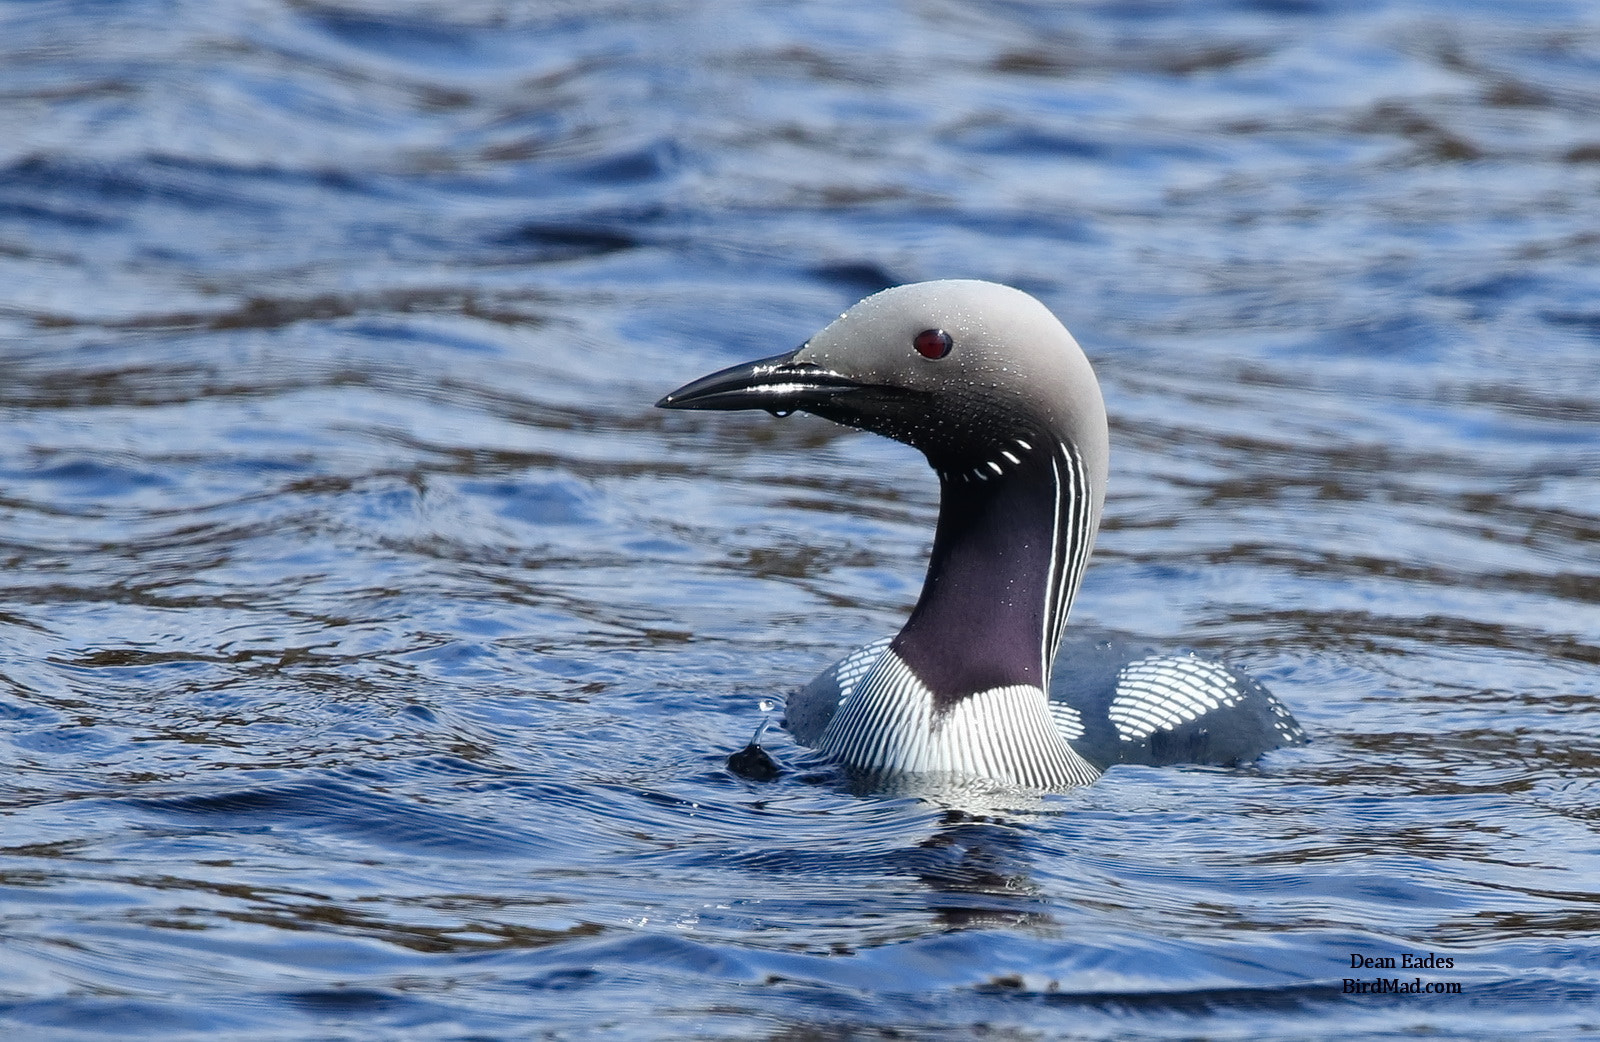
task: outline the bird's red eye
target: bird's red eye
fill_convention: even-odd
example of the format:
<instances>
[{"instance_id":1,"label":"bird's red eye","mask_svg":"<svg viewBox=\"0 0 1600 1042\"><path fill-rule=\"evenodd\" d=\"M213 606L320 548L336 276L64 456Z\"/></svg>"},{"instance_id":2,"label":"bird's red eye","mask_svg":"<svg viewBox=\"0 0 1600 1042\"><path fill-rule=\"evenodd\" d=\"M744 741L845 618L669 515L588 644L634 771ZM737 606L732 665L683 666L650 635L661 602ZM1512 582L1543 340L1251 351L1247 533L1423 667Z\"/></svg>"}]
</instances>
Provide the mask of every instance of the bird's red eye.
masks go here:
<instances>
[{"instance_id":1,"label":"bird's red eye","mask_svg":"<svg viewBox=\"0 0 1600 1042\"><path fill-rule=\"evenodd\" d=\"M914 349L923 357L933 360L940 359L948 355L953 346L953 340L949 334L942 330L934 328L925 330L915 336L913 342Z\"/></svg>"}]
</instances>

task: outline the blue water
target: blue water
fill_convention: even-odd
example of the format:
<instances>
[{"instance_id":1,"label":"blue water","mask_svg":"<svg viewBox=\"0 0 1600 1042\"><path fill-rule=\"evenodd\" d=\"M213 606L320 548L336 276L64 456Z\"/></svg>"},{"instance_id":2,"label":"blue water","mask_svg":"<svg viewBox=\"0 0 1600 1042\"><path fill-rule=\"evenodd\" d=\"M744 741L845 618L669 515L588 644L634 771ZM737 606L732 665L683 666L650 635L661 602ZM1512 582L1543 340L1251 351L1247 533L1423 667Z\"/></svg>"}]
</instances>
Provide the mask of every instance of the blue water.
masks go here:
<instances>
[{"instance_id":1,"label":"blue water","mask_svg":"<svg viewBox=\"0 0 1600 1042\"><path fill-rule=\"evenodd\" d=\"M1600 1038L1600 7L1582 1L689 3L36 2L0 4L0 1034L17 1039L1355 1039ZM764 739L786 773L761 785L724 769L775 699L846 648L895 630L918 590L937 498L933 478L911 450L803 417L667 414L649 403L710 368L791 348L860 296L893 283L948 276L991 278L1031 290L1063 317L1096 362L1113 420L1113 484L1077 620L1224 656L1265 678L1316 738L1243 770L1117 768L1092 787L1000 815L854 791L774 730ZM1344 977L1461 985L1459 994L1344 994ZM1352 970L1350 958L1432 953L1449 968Z\"/></svg>"}]
</instances>

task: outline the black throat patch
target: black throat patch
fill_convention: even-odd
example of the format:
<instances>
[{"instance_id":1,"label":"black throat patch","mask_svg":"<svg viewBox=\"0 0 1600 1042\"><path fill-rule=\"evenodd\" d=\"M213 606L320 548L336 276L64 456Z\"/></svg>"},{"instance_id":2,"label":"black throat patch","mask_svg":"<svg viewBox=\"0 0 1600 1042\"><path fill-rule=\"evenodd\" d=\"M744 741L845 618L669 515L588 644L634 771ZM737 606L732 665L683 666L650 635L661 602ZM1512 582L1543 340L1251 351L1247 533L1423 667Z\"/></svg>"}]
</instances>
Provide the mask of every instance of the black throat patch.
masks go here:
<instances>
[{"instance_id":1,"label":"black throat patch","mask_svg":"<svg viewBox=\"0 0 1600 1042\"><path fill-rule=\"evenodd\" d=\"M931 691L936 710L946 710L971 694L997 687L1025 684L1044 688L1058 633L1087 555L1089 517L1081 467L1065 445L1035 443L1037 439L1020 439L959 468L941 469L941 508L927 576L918 604L891 646Z\"/></svg>"}]
</instances>

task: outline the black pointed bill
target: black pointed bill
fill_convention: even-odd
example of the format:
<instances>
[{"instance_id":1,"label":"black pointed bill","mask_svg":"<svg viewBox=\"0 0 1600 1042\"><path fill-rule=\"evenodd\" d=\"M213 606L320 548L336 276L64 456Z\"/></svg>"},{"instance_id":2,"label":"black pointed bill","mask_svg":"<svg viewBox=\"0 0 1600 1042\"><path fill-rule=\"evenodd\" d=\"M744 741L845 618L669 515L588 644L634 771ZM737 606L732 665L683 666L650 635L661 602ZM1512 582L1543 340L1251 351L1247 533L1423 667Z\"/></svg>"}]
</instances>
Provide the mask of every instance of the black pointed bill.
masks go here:
<instances>
[{"instance_id":1,"label":"black pointed bill","mask_svg":"<svg viewBox=\"0 0 1600 1042\"><path fill-rule=\"evenodd\" d=\"M695 380L668 394L655 403L659 407L673 409L726 410L765 409L778 414L798 410L811 411L832 401L842 394L862 388L856 381L812 363L794 361L796 351L735 365Z\"/></svg>"}]
</instances>

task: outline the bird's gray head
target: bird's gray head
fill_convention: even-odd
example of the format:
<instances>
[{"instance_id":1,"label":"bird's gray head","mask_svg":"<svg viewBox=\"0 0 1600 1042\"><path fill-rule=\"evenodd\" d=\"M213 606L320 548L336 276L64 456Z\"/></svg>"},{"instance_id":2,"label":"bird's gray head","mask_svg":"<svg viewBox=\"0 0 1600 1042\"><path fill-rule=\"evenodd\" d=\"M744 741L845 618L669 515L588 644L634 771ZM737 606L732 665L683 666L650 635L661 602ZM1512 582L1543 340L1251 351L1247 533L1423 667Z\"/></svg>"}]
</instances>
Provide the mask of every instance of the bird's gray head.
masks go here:
<instances>
[{"instance_id":1,"label":"bird's gray head","mask_svg":"<svg viewBox=\"0 0 1600 1042\"><path fill-rule=\"evenodd\" d=\"M1095 516L1103 493L1108 453L1105 411L1094 371L1073 337L1043 305L1024 292L998 284L971 280L943 280L895 287L860 301L794 352L731 367L685 385L656 403L664 408L801 410L905 442L921 450L935 469L945 474L980 464L1019 440L1038 445L1050 438L1071 443L1081 455L1095 491Z\"/></svg>"}]
</instances>

